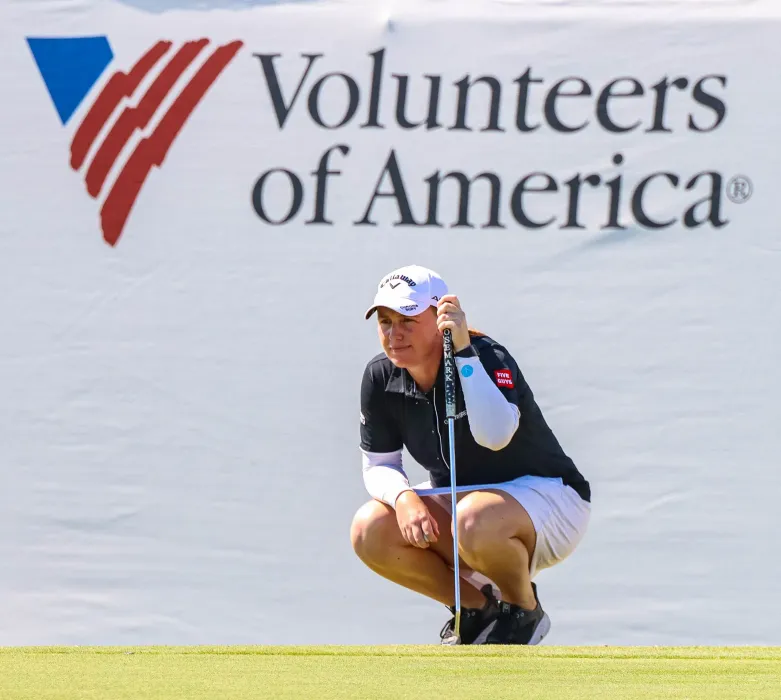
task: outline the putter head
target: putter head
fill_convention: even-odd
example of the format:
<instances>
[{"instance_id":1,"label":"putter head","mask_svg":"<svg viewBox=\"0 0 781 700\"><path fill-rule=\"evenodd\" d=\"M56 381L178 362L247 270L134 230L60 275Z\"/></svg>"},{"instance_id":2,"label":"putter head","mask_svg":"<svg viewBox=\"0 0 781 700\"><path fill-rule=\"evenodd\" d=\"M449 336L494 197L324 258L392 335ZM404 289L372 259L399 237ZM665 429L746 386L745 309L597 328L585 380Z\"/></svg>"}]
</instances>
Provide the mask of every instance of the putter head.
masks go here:
<instances>
[{"instance_id":1,"label":"putter head","mask_svg":"<svg viewBox=\"0 0 781 700\"><path fill-rule=\"evenodd\" d=\"M446 637L442 640L442 645L458 645L462 644L460 633L460 624L461 612L460 607L457 607L455 613L455 622L453 632L450 636Z\"/></svg>"}]
</instances>

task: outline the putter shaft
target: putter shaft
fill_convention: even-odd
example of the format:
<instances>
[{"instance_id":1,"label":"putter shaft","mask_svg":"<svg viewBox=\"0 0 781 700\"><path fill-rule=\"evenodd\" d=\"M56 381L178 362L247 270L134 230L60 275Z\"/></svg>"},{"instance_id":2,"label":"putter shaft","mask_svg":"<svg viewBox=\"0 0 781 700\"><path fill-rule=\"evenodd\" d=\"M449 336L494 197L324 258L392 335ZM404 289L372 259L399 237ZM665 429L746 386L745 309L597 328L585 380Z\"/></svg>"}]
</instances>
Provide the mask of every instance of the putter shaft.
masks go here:
<instances>
[{"instance_id":1,"label":"putter shaft","mask_svg":"<svg viewBox=\"0 0 781 700\"><path fill-rule=\"evenodd\" d=\"M457 489L455 443L456 391L456 365L454 355L451 331L447 328L444 332L444 367L446 419L448 423L449 445L449 463L451 487L451 503L453 530L454 578L455 576L454 591L455 595L454 636L460 643L461 604L457 512Z\"/></svg>"},{"instance_id":2,"label":"putter shaft","mask_svg":"<svg viewBox=\"0 0 781 700\"><path fill-rule=\"evenodd\" d=\"M450 463L451 477L451 502L453 525L453 540L455 599L455 622L454 633L457 638L460 638L461 603L460 590L460 580L458 536L456 482L456 472L454 424L455 420L452 416L448 418Z\"/></svg>"}]
</instances>

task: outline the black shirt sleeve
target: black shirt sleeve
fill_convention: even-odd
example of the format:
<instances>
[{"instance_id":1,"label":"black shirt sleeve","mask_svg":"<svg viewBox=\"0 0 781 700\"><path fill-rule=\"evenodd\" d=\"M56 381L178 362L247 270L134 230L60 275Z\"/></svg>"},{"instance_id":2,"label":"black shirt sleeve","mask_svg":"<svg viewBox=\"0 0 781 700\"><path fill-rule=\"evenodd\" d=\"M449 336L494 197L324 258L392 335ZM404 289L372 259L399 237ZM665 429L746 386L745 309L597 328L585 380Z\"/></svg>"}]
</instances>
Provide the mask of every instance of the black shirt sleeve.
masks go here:
<instances>
[{"instance_id":1,"label":"black shirt sleeve","mask_svg":"<svg viewBox=\"0 0 781 700\"><path fill-rule=\"evenodd\" d=\"M509 402L517 406L522 407L524 395L528 389L526 382L515 360L503 346L495 343L481 343L476 343L480 361L490 378Z\"/></svg>"},{"instance_id":2,"label":"black shirt sleeve","mask_svg":"<svg viewBox=\"0 0 781 700\"><path fill-rule=\"evenodd\" d=\"M402 449L403 445L402 437L397 424L390 412L387 405L388 397L385 391L385 381L379 363L369 363L364 372L361 387L360 438L360 445L362 449L372 452L391 452Z\"/></svg>"}]
</instances>

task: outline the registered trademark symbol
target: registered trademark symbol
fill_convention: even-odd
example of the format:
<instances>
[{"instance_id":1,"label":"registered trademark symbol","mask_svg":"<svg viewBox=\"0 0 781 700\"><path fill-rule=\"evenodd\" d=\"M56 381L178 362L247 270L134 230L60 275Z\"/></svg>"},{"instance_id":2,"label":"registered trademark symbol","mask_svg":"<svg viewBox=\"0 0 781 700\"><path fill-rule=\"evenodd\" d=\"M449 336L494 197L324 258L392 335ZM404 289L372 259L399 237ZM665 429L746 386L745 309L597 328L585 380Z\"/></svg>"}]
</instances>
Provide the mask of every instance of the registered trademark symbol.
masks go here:
<instances>
[{"instance_id":1,"label":"registered trademark symbol","mask_svg":"<svg viewBox=\"0 0 781 700\"><path fill-rule=\"evenodd\" d=\"M731 178L727 184L726 193L729 199L734 203L743 203L749 200L753 193L753 186L751 180L747 177L738 175Z\"/></svg>"}]
</instances>

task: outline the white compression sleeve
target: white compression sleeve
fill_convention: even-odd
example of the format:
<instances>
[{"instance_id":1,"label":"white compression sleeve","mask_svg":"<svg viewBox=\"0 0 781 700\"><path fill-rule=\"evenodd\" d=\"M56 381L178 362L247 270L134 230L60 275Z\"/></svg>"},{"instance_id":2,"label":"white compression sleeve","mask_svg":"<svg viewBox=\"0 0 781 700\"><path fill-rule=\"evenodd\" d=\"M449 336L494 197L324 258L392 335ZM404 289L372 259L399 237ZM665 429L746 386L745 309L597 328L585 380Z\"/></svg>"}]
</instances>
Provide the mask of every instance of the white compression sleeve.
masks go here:
<instances>
[{"instance_id":1,"label":"white compression sleeve","mask_svg":"<svg viewBox=\"0 0 781 700\"><path fill-rule=\"evenodd\" d=\"M386 453L369 452L361 449L362 454L363 472L364 483L369 494L374 498L394 508L398 496L403 492L412 488L402 467L402 450Z\"/></svg>"},{"instance_id":2,"label":"white compression sleeve","mask_svg":"<svg viewBox=\"0 0 781 700\"><path fill-rule=\"evenodd\" d=\"M520 411L517 406L509 402L491 379L480 361L479 357L456 358L455 359L460 377L460 381L465 401L470 430L476 442L482 446L495 451L503 448L510 442L518 427L520 419ZM466 377L462 371L465 366L470 366L472 370Z\"/></svg>"}]
</instances>

